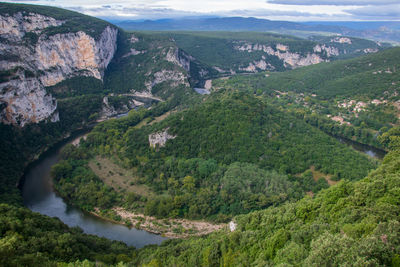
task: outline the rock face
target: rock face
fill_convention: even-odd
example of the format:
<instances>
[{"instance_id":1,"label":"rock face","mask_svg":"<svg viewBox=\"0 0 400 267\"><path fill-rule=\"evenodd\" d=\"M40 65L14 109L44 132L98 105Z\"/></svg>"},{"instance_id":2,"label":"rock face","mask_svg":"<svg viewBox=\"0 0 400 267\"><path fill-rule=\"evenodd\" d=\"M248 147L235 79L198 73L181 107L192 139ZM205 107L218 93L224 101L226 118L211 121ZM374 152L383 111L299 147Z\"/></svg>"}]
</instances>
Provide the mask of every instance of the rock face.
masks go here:
<instances>
[{"instance_id":1,"label":"rock face","mask_svg":"<svg viewBox=\"0 0 400 267\"><path fill-rule=\"evenodd\" d=\"M149 145L154 148L159 147L164 147L166 143L169 139L173 139L177 137L176 136L170 135L168 132L168 128L167 128L162 131L150 134L148 138L149 140Z\"/></svg>"},{"instance_id":2,"label":"rock face","mask_svg":"<svg viewBox=\"0 0 400 267\"><path fill-rule=\"evenodd\" d=\"M332 39L331 38L331 42L334 42L344 44L342 43L348 44L352 44L352 42L350 38L344 37L336 37Z\"/></svg>"},{"instance_id":3,"label":"rock face","mask_svg":"<svg viewBox=\"0 0 400 267\"><path fill-rule=\"evenodd\" d=\"M110 26L105 27L100 37L96 39L84 32L68 33L49 35L43 30L49 27L58 27L64 23L53 18L34 13L17 13L11 16L5 15L0 16L0 71L1 75L0 86L0 122L23 126L28 123L35 123L50 118L54 121L58 119L56 112L57 104L55 99L45 91L45 87L54 85L68 78L76 76L89 76L102 79L104 71L113 57L117 47L117 29Z\"/></svg>"},{"instance_id":4,"label":"rock face","mask_svg":"<svg viewBox=\"0 0 400 267\"><path fill-rule=\"evenodd\" d=\"M19 12L11 16L0 16L0 34L8 39L16 41L20 40L24 35L28 32L40 33L40 30L47 28L51 26L56 27L62 25L65 21L60 21L53 18L44 16L39 14L31 13L27 14L23 14Z\"/></svg>"},{"instance_id":5,"label":"rock face","mask_svg":"<svg viewBox=\"0 0 400 267\"><path fill-rule=\"evenodd\" d=\"M233 221L232 220L229 224L229 228L231 232L235 231L237 227L237 224Z\"/></svg>"},{"instance_id":6,"label":"rock face","mask_svg":"<svg viewBox=\"0 0 400 267\"><path fill-rule=\"evenodd\" d=\"M188 72L190 72L190 63L195 59L189 55L187 55L181 51L179 51L179 49L171 47L168 51L166 55L166 60L175 64L181 67L187 71Z\"/></svg>"},{"instance_id":7,"label":"rock face","mask_svg":"<svg viewBox=\"0 0 400 267\"><path fill-rule=\"evenodd\" d=\"M168 81L170 83L172 87L176 87L180 85L190 86L187 80L187 78L185 74L181 72L177 71L166 70L162 70L155 73L154 74L154 79L145 83L148 92L151 93L153 87L158 84Z\"/></svg>"},{"instance_id":8,"label":"rock face","mask_svg":"<svg viewBox=\"0 0 400 267\"><path fill-rule=\"evenodd\" d=\"M328 60L323 58L323 53L329 48L319 46L318 49L314 48L314 53L307 53L305 56L299 53L291 52L289 46L281 44L277 44L275 50L273 47L262 44L255 43L257 44L250 43L246 41L242 41L237 43L233 48L240 51L246 51L250 53L256 51L261 51L270 56L275 56L282 60L285 67L295 68L320 63ZM262 70L273 69L268 62L265 61L265 59L260 59L259 61L255 61L251 63L248 67L243 67L240 69L250 72L254 72L258 69ZM328 55L328 57L334 54L333 52Z\"/></svg>"},{"instance_id":9,"label":"rock face","mask_svg":"<svg viewBox=\"0 0 400 267\"><path fill-rule=\"evenodd\" d=\"M165 58L168 61L184 69L187 73L188 79L190 79L196 77L201 80L204 80L210 73L210 71L206 68L200 65L198 61L196 59L179 48L175 47L170 47L167 52Z\"/></svg>"},{"instance_id":10,"label":"rock face","mask_svg":"<svg viewBox=\"0 0 400 267\"><path fill-rule=\"evenodd\" d=\"M324 45L320 45L318 44L313 48L314 52L319 53L323 52L324 50L326 53L327 57L338 56L340 55L338 48L334 47L327 46L323 44Z\"/></svg>"}]
</instances>

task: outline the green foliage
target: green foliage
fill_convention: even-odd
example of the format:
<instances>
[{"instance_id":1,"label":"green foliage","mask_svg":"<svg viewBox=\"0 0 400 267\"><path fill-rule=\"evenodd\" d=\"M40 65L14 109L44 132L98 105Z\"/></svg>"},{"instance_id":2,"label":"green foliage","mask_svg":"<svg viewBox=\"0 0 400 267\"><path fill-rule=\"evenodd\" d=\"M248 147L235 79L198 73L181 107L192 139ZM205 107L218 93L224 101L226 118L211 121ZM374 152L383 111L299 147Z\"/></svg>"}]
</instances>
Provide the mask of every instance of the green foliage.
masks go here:
<instances>
[{"instance_id":1,"label":"green foliage","mask_svg":"<svg viewBox=\"0 0 400 267\"><path fill-rule=\"evenodd\" d=\"M315 93L323 100L337 95L347 97L355 94L379 97L385 92L395 100L398 80L398 48L371 56L330 64L323 64L267 77L263 74L250 77L236 77L226 82L226 88L246 89L245 93L226 94L224 90L210 97L196 97L186 86L172 87L168 82L155 85L152 92L168 100L148 110L132 111L126 118L108 121L97 126L80 148L66 146L62 153L63 160L52 169L56 188L64 198L87 210L99 207L104 211L118 204L128 209L140 209L148 214L163 217L207 218L217 220L226 220L237 214L250 213L233 218L239 224L234 232L221 231L207 236L182 240L170 240L159 247L151 246L137 252L123 244L84 234L77 228L69 228L56 219L40 215L19 207L22 203L16 184L28 162L75 129L86 127L95 121L101 109L103 96L109 92L127 93L132 90L143 91L147 81L153 81L155 72L166 69L192 75L189 79L192 85L200 83L202 79L219 75L209 66L219 66L227 69L260 58L262 54L242 52L233 49L234 42L240 40L266 43L273 47L278 43L289 44L291 51L307 54L316 43L279 35L240 33L234 38L232 33L166 33L154 35L135 32L138 42L132 44L130 34L120 33L117 55L106 71L103 84L98 80L86 77L71 78L47 90L62 100L57 101L61 122L32 124L21 128L0 124L0 201L7 204L0 204L0 266L36 266L40 265L89 266L134 261L130 264L149 266L227 266L272 265L317 266L350 265L363 266L398 265L400 252L400 229L398 208L400 204L399 151L398 129L390 129L381 138L385 146L395 150L388 154L379 168L360 182L348 182L364 177L375 165L365 157L353 152L311 125L324 129L331 127L346 136L357 135L371 143L375 140L364 127L379 130L397 122L390 109L372 109L352 121L356 128L336 128L320 118L286 111L281 104L265 101L254 95L273 95L274 90ZM0 3L0 15L35 12L64 21L63 26L44 29L47 35L83 31L97 39L109 23L69 11L49 7ZM93 154L116 158L122 165L135 171L140 178L138 183L148 185L154 195L148 198L137 194L118 193L104 184L86 165ZM317 192L328 186L323 178L315 182L307 169L313 164L317 169L346 181L296 202L307 191ZM165 59L168 49L178 49L179 57L189 53L198 59L188 72ZM207 101L157 123L138 129L134 127L145 118L156 117L177 107L186 107L203 100ZM148 134L167 129L177 138L168 141L165 147L149 148ZM33 77L36 73L18 68L0 73L0 81L6 82L22 71L26 77ZM109 96L110 104L115 107L127 104L126 96ZM278 71L285 69L280 60L272 56L270 60ZM23 41L33 44L37 41L37 34L29 33ZM2 54L1 59L17 60L19 56ZM200 69L208 70L208 76L200 77ZM127 55L132 49L142 52L137 55ZM329 111L331 106L327 105L323 110Z\"/></svg>"},{"instance_id":2,"label":"green foliage","mask_svg":"<svg viewBox=\"0 0 400 267\"><path fill-rule=\"evenodd\" d=\"M83 234L81 229L77 228L70 228L57 219L45 216L32 212L25 208L18 208L5 204L0 204L0 264L3 266L37 266L39 265L52 266L57 262L67 262L88 259L92 261L98 260L110 264L114 264L120 261L131 261L132 258L126 255L132 255L135 250L126 246L125 244L90 235ZM103 261L104 255L109 255L110 261ZM123 259L120 255L125 255Z\"/></svg>"},{"instance_id":3,"label":"green foliage","mask_svg":"<svg viewBox=\"0 0 400 267\"><path fill-rule=\"evenodd\" d=\"M101 193L109 208L114 204L128 209L139 210L153 216L163 217L207 218L216 220L282 203L287 200L298 199L307 191L316 192L329 186L323 178L315 182L310 171L299 178L291 175L304 172L313 165L322 172L334 174L338 179L360 179L375 165L365 157L354 152L334 139L308 125L302 120L282 112L276 107L267 103L248 93L227 93L221 92L208 100L187 110L172 114L161 122L145 127L135 127L138 123L146 117L157 113L157 108L147 111L131 112L127 118L105 122L97 126L88 136L79 149L82 153L71 151L68 155L89 155L94 152L103 156L116 157L125 168L132 168L139 180L134 183L147 185L156 195L148 198L117 193L101 186L101 182L88 169L85 159L80 156L79 160L62 162L54 168L61 168L55 181L60 192L76 204L86 209L91 209L100 203L88 200L88 189L93 197ZM166 129L177 138L168 141L165 147L151 148L148 142L148 134Z\"/></svg>"},{"instance_id":4,"label":"green foliage","mask_svg":"<svg viewBox=\"0 0 400 267\"><path fill-rule=\"evenodd\" d=\"M114 93L127 93L133 90L138 91L145 91L149 85L151 85L155 79L154 74L158 72L167 71L175 75L184 75L188 77L188 81L194 84L199 83L199 76L200 68L208 68L200 65L197 61L193 60L189 63L190 67L189 71L178 65L167 60L167 54L179 50L175 43L165 36L161 36L156 34L119 32L118 37L118 48L114 57L106 71L104 81L104 87L108 90ZM174 81L167 79L166 81L153 85L151 90L154 95L161 96L164 100L173 95L177 95L176 89L177 85ZM191 89L184 93L180 89L181 97L193 91ZM132 37L135 41L132 42Z\"/></svg>"},{"instance_id":5,"label":"green foliage","mask_svg":"<svg viewBox=\"0 0 400 267\"><path fill-rule=\"evenodd\" d=\"M287 199L289 195L291 198L297 194L301 196L301 191L296 192L296 186L288 180L287 175L281 175L273 171L266 171L257 167L256 165L244 163L233 163L228 167L221 180L221 185L222 189L220 193L224 204L222 208L232 214L239 214L248 211L266 207L280 202Z\"/></svg>"},{"instance_id":6,"label":"green foliage","mask_svg":"<svg viewBox=\"0 0 400 267\"><path fill-rule=\"evenodd\" d=\"M399 173L400 153L397 148L386 156L381 166L359 182L342 182L318 193L313 199L307 197L295 203L289 203L244 215L238 216L233 219L238 225L234 232L221 231L202 238L192 238L185 240L177 240L166 242L156 248L145 248L139 251L135 264L140 265L155 261L164 266L198 265L202 263L209 264L210 254L215 255L212 259L212 265L235 266L241 265L254 266L395 266L399 263L400 239L400 215L398 211L398 206L400 202L400 195L396 193L400 187L400 177Z\"/></svg>"},{"instance_id":7,"label":"green foliage","mask_svg":"<svg viewBox=\"0 0 400 267\"><path fill-rule=\"evenodd\" d=\"M367 96L371 99L382 97L387 90L387 95L392 95L397 87L396 85L400 80L399 67L400 48L391 48L378 53L341 61L337 61L330 63L323 63L296 69L288 72L280 73L271 73L267 78L264 74L260 74L253 76L243 76L227 81L228 85L237 83L238 81L254 89L260 89L269 94L277 90L285 92L290 91L301 93L315 93L319 97L325 99L332 99L336 97L346 97Z\"/></svg>"},{"instance_id":8,"label":"green foliage","mask_svg":"<svg viewBox=\"0 0 400 267\"><path fill-rule=\"evenodd\" d=\"M72 77L61 82L53 86L46 88L52 95L58 99L61 98L73 97L78 96L94 94L102 94L104 91L102 81L93 77Z\"/></svg>"},{"instance_id":9,"label":"green foliage","mask_svg":"<svg viewBox=\"0 0 400 267\"><path fill-rule=\"evenodd\" d=\"M290 111L297 117L303 117L305 121L331 135L344 137L365 144L371 145L382 149L382 144L377 140L376 136L399 124L396 103L399 99L398 95L399 67L398 62L400 51L397 47L370 55L348 60L339 61L301 68L283 73L266 73L247 76L235 76L227 80L218 80L213 82L214 88L236 89L253 92L263 97L269 101L285 107L286 111ZM344 119L344 124L332 120L335 115ZM356 108L356 103L361 103L366 106L362 108ZM379 103L374 103L373 99Z\"/></svg>"},{"instance_id":10,"label":"green foliage","mask_svg":"<svg viewBox=\"0 0 400 267\"><path fill-rule=\"evenodd\" d=\"M102 96L98 95L86 95L73 98L69 98L58 101L58 109L60 113L60 121L64 124L69 125L69 129L75 129L83 126L90 122L90 119L95 120L96 118L91 117L92 114L101 111L102 105Z\"/></svg>"},{"instance_id":11,"label":"green foliage","mask_svg":"<svg viewBox=\"0 0 400 267\"><path fill-rule=\"evenodd\" d=\"M349 179L358 179L366 175L365 166L372 166L365 157L359 156L333 139L292 116L282 112L273 105L269 105L247 93L234 93L230 95L217 97L184 112L172 115L161 123L149 128L143 128L139 130L129 130L124 135L123 144L126 148L123 157L133 160L138 155L144 155L155 160L162 154L176 157L191 158L195 157L215 159L219 163L230 164L236 161L254 163L263 168L274 169L284 173L300 173L314 165L325 173L338 174ZM169 128L169 133L178 137L167 142L165 147L160 148L160 153L153 153L148 145L147 134ZM138 167L147 170L146 165ZM342 155L337 157L332 155Z\"/></svg>"},{"instance_id":12,"label":"green foliage","mask_svg":"<svg viewBox=\"0 0 400 267\"><path fill-rule=\"evenodd\" d=\"M274 46L279 43L284 43L289 45L293 51L304 53L312 51L313 42L297 39L292 37L275 35L268 33L248 33L208 32L193 32L189 33L168 33L162 34L169 36L174 39L178 46L191 55L200 61L210 66L216 66L225 69L233 69L239 72L239 67L248 66L251 61L260 60L261 56L265 54L261 51L250 53L246 51L239 51L233 48L239 44L237 42L245 40L251 42L260 42L267 45ZM279 71L285 70L281 60L274 56L268 56L267 60Z\"/></svg>"}]
</instances>

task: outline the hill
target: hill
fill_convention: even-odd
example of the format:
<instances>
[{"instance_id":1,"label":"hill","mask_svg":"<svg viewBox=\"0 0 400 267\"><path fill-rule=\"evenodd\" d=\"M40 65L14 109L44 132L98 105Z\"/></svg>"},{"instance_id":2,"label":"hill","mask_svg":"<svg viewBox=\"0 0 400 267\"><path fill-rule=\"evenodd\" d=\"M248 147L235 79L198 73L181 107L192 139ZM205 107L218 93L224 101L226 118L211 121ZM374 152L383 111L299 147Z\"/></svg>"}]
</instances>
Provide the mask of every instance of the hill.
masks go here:
<instances>
[{"instance_id":1,"label":"hill","mask_svg":"<svg viewBox=\"0 0 400 267\"><path fill-rule=\"evenodd\" d=\"M104 123L96 127L78 149L71 147L65 160L54 167L55 186L60 194L82 208L93 211L96 206L111 213L101 212L105 216L115 216L115 207L121 207L127 210L165 218L183 217L193 219L207 218L217 221L223 221L235 214L245 213L281 203L287 200L296 199L310 191L316 192L321 189L328 186L327 181L344 179L355 180L362 178L375 165L368 158L353 151L333 138L310 126L302 120L284 112L279 108L248 93L220 93L189 109L171 114L161 121L152 123L147 119L138 124L138 117L144 117L143 113L132 113L128 118ZM126 173L125 182L115 187L110 180L116 181L121 178L100 172L103 168L111 168L108 173ZM313 178L312 172L318 170L326 179ZM97 196L100 192L105 195L100 200L90 196ZM107 162L113 162L126 170L119 169ZM88 178L82 180L82 175ZM130 194L123 193L130 190Z\"/></svg>"},{"instance_id":2,"label":"hill","mask_svg":"<svg viewBox=\"0 0 400 267\"><path fill-rule=\"evenodd\" d=\"M238 72L250 73L268 70L285 70L336 58L336 51L345 51L347 39L310 41L282 35L250 33L172 33L124 32L109 23L73 12L48 7L0 3L0 95L0 261L3 266L72 265L130 264L197 265L233 265L317 262L325 259L339 264L349 262L346 256L363 265L366 256L373 266L398 261L397 196L397 148L389 141L397 141L396 128L388 131L395 123L380 107L359 117L375 128L381 127L376 121L384 123L386 128L375 132L372 139L383 133L384 144L394 150L384 162L383 167L361 182L357 182L376 166L376 162L348 148L316 128L336 128L327 123L321 124L312 112L334 97L321 89L321 99L311 100L312 93L320 88L276 92L264 80L269 73L246 77L241 76L213 83L217 92L210 95L198 95L190 87L203 86L205 80ZM161 247L149 247L140 251L117 242L83 234L79 228L69 228L58 220L37 214L24 207L17 186L26 166L47 149L76 130L90 128L97 122L131 110L125 118L100 123L79 147L67 146L62 153L63 161L53 168L54 185L63 197L80 208L140 228L143 220L136 212L155 216L154 225L168 228L179 236L202 235L197 229L184 229L181 219L206 219L225 223L238 214L247 214L233 218L238 231L232 233L222 230L207 237L170 241ZM383 63L397 64L394 50L388 50L376 55L377 75L394 74L387 79L397 86L396 69ZM321 256L320 244L327 240L329 247L348 249L333 251L331 258ZM349 39L355 46L353 52L371 44L373 49L381 49L378 44ZM318 195L318 191L339 181L346 180ZM332 71L333 80L345 78L336 71ZM393 88L389 101L398 98ZM361 66L355 61L347 61L354 68ZM351 75L367 75L352 69ZM287 251L295 253L293 261ZM310 196L297 203L306 193ZM219 224L209 232L223 227ZM306 109L298 108L307 102ZM372 88L364 91L372 95Z\"/></svg>"},{"instance_id":3,"label":"hill","mask_svg":"<svg viewBox=\"0 0 400 267\"><path fill-rule=\"evenodd\" d=\"M267 98L272 97L282 105L303 117L306 121L328 133L336 136L340 136L377 147L382 147L377 139L378 135L399 124L399 111L398 106L399 100L399 64L400 48L393 48L378 53L357 58L329 63L323 63L283 73L266 73L249 76L238 76L225 80L213 80L214 89L223 88L250 90Z\"/></svg>"},{"instance_id":4,"label":"hill","mask_svg":"<svg viewBox=\"0 0 400 267\"><path fill-rule=\"evenodd\" d=\"M321 38L316 38L312 41L281 34L248 32L164 32L156 35L166 36L175 42L178 47L215 71L220 75L229 75L237 73L252 73L265 70L280 71L297 68L322 62L330 61L345 57L353 57L369 53L376 52L385 48L376 42L354 38L341 37Z\"/></svg>"},{"instance_id":5,"label":"hill","mask_svg":"<svg viewBox=\"0 0 400 267\"><path fill-rule=\"evenodd\" d=\"M378 41L399 43L400 37L398 22L394 21L376 22L329 22L323 21L299 23L300 22L279 21L275 21L264 19L236 17L224 17L220 18L195 18L173 19L148 20L144 21L116 21L115 24L126 30L161 31L234 31L274 32L284 34L294 35L307 38L314 35L331 36L348 36L368 39Z\"/></svg>"},{"instance_id":6,"label":"hill","mask_svg":"<svg viewBox=\"0 0 400 267\"><path fill-rule=\"evenodd\" d=\"M328 64L324 63L295 70L288 72L265 75L259 75L258 78L248 77L241 78L257 85L259 89L271 91L278 90L283 92L290 91L301 92L305 93L307 92L315 94L325 99L331 99L335 97L348 97L365 96L371 99L383 96L386 91L390 95L398 89L399 73L398 71L399 67L400 48L393 48L379 53L365 56L343 61L337 61Z\"/></svg>"},{"instance_id":7,"label":"hill","mask_svg":"<svg viewBox=\"0 0 400 267\"><path fill-rule=\"evenodd\" d=\"M400 179L398 166L399 162L398 128L385 136L392 141L392 151L388 154L380 167L371 173L363 180L356 182L342 182L317 194L314 198L307 197L295 203L289 203L278 207L239 216L232 220L237 224L234 231L226 230L200 238L193 238L186 240L173 240L165 243L159 247L146 248L140 251L136 263L138 265L201 265L216 266L220 265L231 266L243 265L276 266L328 266L337 265L360 266L397 266L400 260L399 233L399 215L398 211L399 197L397 193L400 183Z\"/></svg>"}]
</instances>

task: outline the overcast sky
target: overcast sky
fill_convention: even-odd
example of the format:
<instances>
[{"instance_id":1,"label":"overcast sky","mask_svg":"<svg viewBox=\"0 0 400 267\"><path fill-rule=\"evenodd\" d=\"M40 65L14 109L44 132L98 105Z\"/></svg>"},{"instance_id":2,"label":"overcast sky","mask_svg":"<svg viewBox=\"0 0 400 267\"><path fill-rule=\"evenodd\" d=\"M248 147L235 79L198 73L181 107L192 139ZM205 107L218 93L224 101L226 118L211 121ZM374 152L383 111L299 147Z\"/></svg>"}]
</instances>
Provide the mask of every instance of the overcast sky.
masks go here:
<instances>
[{"instance_id":1,"label":"overcast sky","mask_svg":"<svg viewBox=\"0 0 400 267\"><path fill-rule=\"evenodd\" d=\"M64 0L16 0L18 1L2 0L6 2L38 4L55 6L77 11L85 14L103 18L130 20L171 18L175 18L193 16L233 16L254 17L275 20L306 21L319 20L400 20L400 0L284 0L174 0Z\"/></svg>"}]
</instances>

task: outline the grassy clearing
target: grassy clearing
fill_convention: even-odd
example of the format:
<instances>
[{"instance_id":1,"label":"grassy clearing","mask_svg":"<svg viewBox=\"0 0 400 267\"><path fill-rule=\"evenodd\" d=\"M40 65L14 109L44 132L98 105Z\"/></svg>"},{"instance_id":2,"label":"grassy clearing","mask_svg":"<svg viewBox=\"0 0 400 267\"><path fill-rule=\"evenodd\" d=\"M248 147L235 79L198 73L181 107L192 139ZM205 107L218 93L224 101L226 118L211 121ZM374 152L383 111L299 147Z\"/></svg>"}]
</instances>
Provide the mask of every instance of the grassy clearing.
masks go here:
<instances>
[{"instance_id":1,"label":"grassy clearing","mask_svg":"<svg viewBox=\"0 0 400 267\"><path fill-rule=\"evenodd\" d=\"M315 166L311 166L310 169L313 175L313 179L316 181L317 181L322 178L323 178L327 181L330 186L334 185L338 183L338 181L335 181L331 180L332 175L322 173L322 172L315 170Z\"/></svg>"},{"instance_id":2,"label":"grassy clearing","mask_svg":"<svg viewBox=\"0 0 400 267\"><path fill-rule=\"evenodd\" d=\"M133 128L138 129L139 129L143 127L144 126L151 125L155 123L160 122L176 111L169 111L157 117L155 117L152 121L151 118L146 118L144 119Z\"/></svg>"},{"instance_id":3,"label":"grassy clearing","mask_svg":"<svg viewBox=\"0 0 400 267\"><path fill-rule=\"evenodd\" d=\"M102 181L106 184L112 187L119 192L132 192L141 196L151 196L152 192L146 185L138 184L138 179L131 170L127 170L119 166L111 161L110 159L101 157L102 156L97 156L89 162L89 166Z\"/></svg>"}]
</instances>

